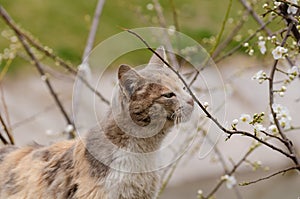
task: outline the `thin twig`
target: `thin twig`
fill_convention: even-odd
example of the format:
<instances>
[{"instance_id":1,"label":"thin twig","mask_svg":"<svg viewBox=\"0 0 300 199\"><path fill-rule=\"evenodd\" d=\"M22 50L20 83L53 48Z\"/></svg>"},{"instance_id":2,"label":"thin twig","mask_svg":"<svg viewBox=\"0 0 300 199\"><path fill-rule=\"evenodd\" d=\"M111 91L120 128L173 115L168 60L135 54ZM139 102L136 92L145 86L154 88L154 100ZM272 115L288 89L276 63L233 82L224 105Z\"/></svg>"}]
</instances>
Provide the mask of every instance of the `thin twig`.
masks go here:
<instances>
[{"instance_id":1,"label":"thin twig","mask_svg":"<svg viewBox=\"0 0 300 199\"><path fill-rule=\"evenodd\" d=\"M239 163L236 163L230 171L231 172L225 173L230 176L240 167L240 166L254 150L255 149L259 146L261 145L256 145L252 147L251 147L238 162ZM209 193L205 198L204 196L204 199L208 199L212 196L218 191L221 186L225 181L221 179L216 185Z\"/></svg>"},{"instance_id":2,"label":"thin twig","mask_svg":"<svg viewBox=\"0 0 300 199\"><path fill-rule=\"evenodd\" d=\"M82 61L83 62L84 60L88 55L91 51L93 47L96 34L99 22L100 16L102 12L105 1L106 0L98 0L98 2L97 6L95 10L94 16L88 38L86 46L83 54Z\"/></svg>"},{"instance_id":3,"label":"thin twig","mask_svg":"<svg viewBox=\"0 0 300 199\"><path fill-rule=\"evenodd\" d=\"M223 20L221 28L217 36L216 42L215 43L211 50L210 49L209 55L213 58L217 56L217 54L215 52L221 40L221 38L224 32L226 24L228 20L229 15L232 5L232 0L229 0L229 1L226 12L225 16ZM207 64L210 59L208 56L206 59L206 61L204 61L203 67L199 70L197 70L194 76L191 81L190 80L189 86L193 85L193 84L197 79L198 75L199 77L200 71L201 71L205 68Z\"/></svg>"},{"instance_id":4,"label":"thin twig","mask_svg":"<svg viewBox=\"0 0 300 199\"><path fill-rule=\"evenodd\" d=\"M164 41L165 43L167 52L170 58L170 60L173 66L175 66L176 69L179 69L179 65L177 60L176 57L173 52L174 52L170 39L170 38L167 31L166 30L162 30L165 31L162 33L164 33L163 37L161 41ZM162 7L158 0L152 0L152 1L154 5L155 10L157 14L159 22L161 27L165 29L167 28L167 24L164 16Z\"/></svg>"},{"instance_id":5,"label":"thin twig","mask_svg":"<svg viewBox=\"0 0 300 199\"><path fill-rule=\"evenodd\" d=\"M228 21L229 15L232 5L232 0L229 0L229 1L226 12L225 16L223 20L221 28L219 34L217 35L216 42L212 49L210 50L210 54L213 58L217 56L216 55L215 52L220 42L224 32L226 24Z\"/></svg>"},{"instance_id":6,"label":"thin twig","mask_svg":"<svg viewBox=\"0 0 300 199\"><path fill-rule=\"evenodd\" d=\"M9 114L8 107L6 101L4 90L1 80L0 81L0 86L1 100L3 107L3 109L6 121L7 129L8 127L9 132L12 132L12 128Z\"/></svg>"},{"instance_id":7,"label":"thin twig","mask_svg":"<svg viewBox=\"0 0 300 199\"><path fill-rule=\"evenodd\" d=\"M272 137L270 138L274 138L278 140L283 143L285 142L283 139L275 135L269 133L265 131L260 131L263 133L267 136Z\"/></svg>"},{"instance_id":8,"label":"thin twig","mask_svg":"<svg viewBox=\"0 0 300 199\"><path fill-rule=\"evenodd\" d=\"M174 0L169 0L171 6L173 18L174 25L176 30L179 31L180 31L180 29L178 17L178 13L175 6Z\"/></svg>"},{"instance_id":9,"label":"thin twig","mask_svg":"<svg viewBox=\"0 0 300 199\"><path fill-rule=\"evenodd\" d=\"M32 115L14 123L11 126L12 130L14 130L18 128L27 123L32 122L42 115L49 111L50 111L56 107L56 104L54 103L45 107L40 111L37 112ZM62 99L60 100L64 102L68 100L65 99Z\"/></svg>"},{"instance_id":10,"label":"thin twig","mask_svg":"<svg viewBox=\"0 0 300 199\"><path fill-rule=\"evenodd\" d=\"M3 128L3 129L7 135L10 141L10 144L14 145L14 140L7 127L0 113L0 122ZM9 144L4 137L3 137L1 133L0 132L0 137L1 141L5 144Z\"/></svg>"},{"instance_id":11,"label":"thin twig","mask_svg":"<svg viewBox=\"0 0 300 199\"><path fill-rule=\"evenodd\" d=\"M67 123L67 125L72 125L74 128L74 125L64 108L57 95L52 85L46 75L40 63L32 51L29 45L26 41L25 38L22 33L17 30L19 29L14 29L13 27L13 29L19 40L22 44L25 50L33 62L33 63L36 67L40 75L43 79L53 98L58 107L61 112ZM11 18L2 6L0 6L0 14L5 21L9 24L14 24L13 20ZM74 138L75 136L74 130L69 134L70 138Z\"/></svg>"},{"instance_id":12,"label":"thin twig","mask_svg":"<svg viewBox=\"0 0 300 199\"><path fill-rule=\"evenodd\" d=\"M300 169L300 165L296 165L298 166L295 166L279 171L272 174L268 176L261 178L258 179L253 181L247 182L243 182L238 185L242 186L245 186L259 182L265 180L269 179L275 176L280 174L285 173L292 170L298 170Z\"/></svg>"},{"instance_id":13,"label":"thin twig","mask_svg":"<svg viewBox=\"0 0 300 199\"><path fill-rule=\"evenodd\" d=\"M247 12L246 10L245 12L242 17L242 18L227 37L222 43L219 44L214 53L215 56L212 57L213 59L223 51L233 39L241 29L245 23L246 22L245 17L246 19L249 14L248 10Z\"/></svg>"},{"instance_id":14,"label":"thin twig","mask_svg":"<svg viewBox=\"0 0 300 199\"><path fill-rule=\"evenodd\" d=\"M163 182L158 194L156 199L158 199L163 192L167 186L176 169L178 164L180 161L180 159L184 156L181 156L174 164L173 166L172 164L172 167L168 175L167 176L166 180Z\"/></svg>"}]
</instances>

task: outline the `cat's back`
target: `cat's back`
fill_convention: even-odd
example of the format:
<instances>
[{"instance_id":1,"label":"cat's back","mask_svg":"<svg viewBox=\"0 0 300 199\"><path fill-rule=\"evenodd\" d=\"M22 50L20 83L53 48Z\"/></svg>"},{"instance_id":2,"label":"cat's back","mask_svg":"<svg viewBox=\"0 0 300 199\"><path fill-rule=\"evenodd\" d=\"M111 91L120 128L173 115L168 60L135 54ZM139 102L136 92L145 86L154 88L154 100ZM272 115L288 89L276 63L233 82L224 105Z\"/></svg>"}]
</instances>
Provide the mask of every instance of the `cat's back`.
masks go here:
<instances>
[{"instance_id":1,"label":"cat's back","mask_svg":"<svg viewBox=\"0 0 300 199\"><path fill-rule=\"evenodd\" d=\"M0 199L15 199L55 198L59 199L74 198L105 198L103 192L92 178L88 175L89 171L89 166L80 156L84 154L84 148L83 143L76 141L65 141L46 147L35 145L19 148L10 146L1 148L0 151Z\"/></svg>"}]
</instances>

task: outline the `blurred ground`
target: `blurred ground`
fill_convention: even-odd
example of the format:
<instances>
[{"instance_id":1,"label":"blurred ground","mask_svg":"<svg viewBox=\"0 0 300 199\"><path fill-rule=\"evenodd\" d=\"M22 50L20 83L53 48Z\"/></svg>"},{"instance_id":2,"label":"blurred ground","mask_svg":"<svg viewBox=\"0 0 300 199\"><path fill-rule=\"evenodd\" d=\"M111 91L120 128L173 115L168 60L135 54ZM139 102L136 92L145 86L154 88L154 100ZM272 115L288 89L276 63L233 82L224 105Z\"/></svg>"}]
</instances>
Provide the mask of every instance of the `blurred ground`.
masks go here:
<instances>
[{"instance_id":1,"label":"blurred ground","mask_svg":"<svg viewBox=\"0 0 300 199\"><path fill-rule=\"evenodd\" d=\"M65 139L67 135L60 135L65 127L64 119L59 112L42 81L34 70L30 70L25 76L24 73L11 77L7 76L4 82L4 91L14 135L18 146L26 145L34 141L43 144L49 144L58 140ZM234 118L239 118L241 113L247 113L252 114L256 112L266 111L268 94L266 82L261 85L251 80L252 75L267 63L256 62L244 57L239 56L231 59L219 66L222 77L227 89L226 108L226 115L225 120L230 123ZM170 183L161 198L168 199L196 198L197 189L200 189L207 193L213 188L222 172L222 168L218 162L212 162L212 158L216 156L212 153L204 158L200 159L196 155L190 156L191 151L188 151L184 157L182 162L176 170ZM260 198L268 199L297 198L300 194L299 188L300 180L300 176L295 172L290 172L283 176L281 174L270 180L245 187L238 188L245 199ZM264 147L260 147L249 159L253 161L260 160L263 166L269 167L270 171L264 171L260 169L254 172L249 165L243 165L237 172L236 177L238 182L256 179L278 170L293 165L280 154ZM248 138L244 138L240 136L234 136L225 143L225 137L221 136L219 140L218 146L226 159L231 158L236 163L248 149L251 143ZM73 80L64 76L60 76L53 79L55 87L67 110L71 111ZM300 97L299 90L299 81L297 80L288 89L285 105L287 105L293 117L293 124L298 127L300 123L300 116L298 113L300 109L300 103L294 100ZM106 96L110 96L115 80L115 71L108 71L101 82L101 87L100 91ZM217 198L235 198L234 191L226 189L225 185L217 195ZM294 144L299 151L300 141L297 135L299 131L287 133L289 137L295 140ZM216 74L210 74L210 70L208 69L209 76L205 77L215 79ZM202 143L195 142L194 146ZM247 126L240 127L247 129ZM101 105L105 111L105 106ZM231 165L228 160L228 165Z\"/></svg>"}]
</instances>

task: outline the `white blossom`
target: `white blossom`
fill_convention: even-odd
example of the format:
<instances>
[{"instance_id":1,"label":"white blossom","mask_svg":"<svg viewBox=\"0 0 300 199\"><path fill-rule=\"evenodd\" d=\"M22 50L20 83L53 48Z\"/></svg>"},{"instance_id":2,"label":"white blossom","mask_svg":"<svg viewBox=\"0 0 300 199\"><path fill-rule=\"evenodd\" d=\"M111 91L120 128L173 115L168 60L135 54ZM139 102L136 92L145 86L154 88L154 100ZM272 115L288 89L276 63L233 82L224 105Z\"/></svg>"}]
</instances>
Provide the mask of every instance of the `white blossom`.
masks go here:
<instances>
[{"instance_id":1,"label":"white blossom","mask_svg":"<svg viewBox=\"0 0 300 199\"><path fill-rule=\"evenodd\" d=\"M291 123L292 119L290 115L289 110L285 107L279 104L274 103L272 106L273 111L276 113L276 118L278 121L281 127L286 130L291 128ZM274 122L274 120L272 114L270 114L270 120L273 124Z\"/></svg>"},{"instance_id":2,"label":"white blossom","mask_svg":"<svg viewBox=\"0 0 300 199\"><path fill-rule=\"evenodd\" d=\"M250 122L251 118L252 117L248 114L241 114L240 119L240 121L245 122Z\"/></svg>"},{"instance_id":3,"label":"white blossom","mask_svg":"<svg viewBox=\"0 0 300 199\"><path fill-rule=\"evenodd\" d=\"M286 86L282 86L281 89L282 92L285 92L287 90Z\"/></svg>"},{"instance_id":4,"label":"white blossom","mask_svg":"<svg viewBox=\"0 0 300 199\"><path fill-rule=\"evenodd\" d=\"M296 14L298 9L297 8L297 7L289 5L288 10L287 8L287 13L290 14ZM297 5L297 0L288 0L288 2L292 3Z\"/></svg>"},{"instance_id":5,"label":"white blossom","mask_svg":"<svg viewBox=\"0 0 300 199\"><path fill-rule=\"evenodd\" d=\"M242 45L245 47L249 47L249 42L248 44L247 42Z\"/></svg>"},{"instance_id":6,"label":"white blossom","mask_svg":"<svg viewBox=\"0 0 300 199\"><path fill-rule=\"evenodd\" d=\"M264 9L268 7L268 4L266 3L264 4L263 4L262 8L264 8Z\"/></svg>"},{"instance_id":7,"label":"white blossom","mask_svg":"<svg viewBox=\"0 0 300 199\"><path fill-rule=\"evenodd\" d=\"M204 102L203 105L206 109L209 105L209 103L208 102Z\"/></svg>"},{"instance_id":8,"label":"white blossom","mask_svg":"<svg viewBox=\"0 0 300 199\"><path fill-rule=\"evenodd\" d=\"M259 80L260 85L266 78L266 73L262 70L258 71L252 78L252 80Z\"/></svg>"},{"instance_id":9,"label":"white blossom","mask_svg":"<svg viewBox=\"0 0 300 199\"><path fill-rule=\"evenodd\" d=\"M230 176L226 174L227 175L222 176L221 179L226 181L226 186L228 189L232 189L236 184L237 182L234 176Z\"/></svg>"},{"instance_id":10,"label":"white blossom","mask_svg":"<svg viewBox=\"0 0 300 199\"><path fill-rule=\"evenodd\" d=\"M276 61L277 60L282 58L284 54L288 52L288 49L285 48L280 46L277 46L272 52L273 57Z\"/></svg>"},{"instance_id":11,"label":"white blossom","mask_svg":"<svg viewBox=\"0 0 300 199\"><path fill-rule=\"evenodd\" d=\"M250 56L253 56L254 52L253 48L252 50L251 48L248 53Z\"/></svg>"},{"instance_id":12,"label":"white blossom","mask_svg":"<svg viewBox=\"0 0 300 199\"><path fill-rule=\"evenodd\" d=\"M284 129L290 129L291 127L291 121L290 123L291 119L287 117L283 117L279 120L280 126Z\"/></svg>"},{"instance_id":13,"label":"white blossom","mask_svg":"<svg viewBox=\"0 0 300 199\"><path fill-rule=\"evenodd\" d=\"M71 133L74 129L74 126L70 124L68 124L65 129L66 134L67 133Z\"/></svg>"},{"instance_id":14,"label":"white blossom","mask_svg":"<svg viewBox=\"0 0 300 199\"><path fill-rule=\"evenodd\" d=\"M289 78L290 80L294 80L295 78L299 73L299 68L296 66L291 67L293 68L288 69L287 74L288 72Z\"/></svg>"},{"instance_id":15,"label":"white blossom","mask_svg":"<svg viewBox=\"0 0 300 199\"><path fill-rule=\"evenodd\" d=\"M279 96L282 97L284 97L285 93L283 92L279 92Z\"/></svg>"},{"instance_id":16,"label":"white blossom","mask_svg":"<svg viewBox=\"0 0 300 199\"><path fill-rule=\"evenodd\" d=\"M259 47L261 53L264 54L266 53L266 48L265 43L267 42L263 41L259 41L258 43L258 47Z\"/></svg>"},{"instance_id":17,"label":"white blossom","mask_svg":"<svg viewBox=\"0 0 300 199\"><path fill-rule=\"evenodd\" d=\"M238 123L238 119L234 119L232 122L233 125L237 125Z\"/></svg>"},{"instance_id":18,"label":"white blossom","mask_svg":"<svg viewBox=\"0 0 300 199\"><path fill-rule=\"evenodd\" d=\"M264 131L267 129L261 124L255 124L254 126L254 130L257 132Z\"/></svg>"},{"instance_id":19,"label":"white blossom","mask_svg":"<svg viewBox=\"0 0 300 199\"><path fill-rule=\"evenodd\" d=\"M275 1L274 2L275 8L279 6L280 6L281 2Z\"/></svg>"},{"instance_id":20,"label":"white blossom","mask_svg":"<svg viewBox=\"0 0 300 199\"><path fill-rule=\"evenodd\" d=\"M197 192L198 195L203 195L203 192L200 188Z\"/></svg>"},{"instance_id":21,"label":"white blossom","mask_svg":"<svg viewBox=\"0 0 300 199\"><path fill-rule=\"evenodd\" d=\"M269 126L268 129L270 131L274 133L278 132L277 131L277 129L276 125L273 124Z\"/></svg>"},{"instance_id":22,"label":"white blossom","mask_svg":"<svg viewBox=\"0 0 300 199\"><path fill-rule=\"evenodd\" d=\"M152 9L153 11L154 7L152 3L148 3L146 6L147 9L151 11Z\"/></svg>"}]
</instances>

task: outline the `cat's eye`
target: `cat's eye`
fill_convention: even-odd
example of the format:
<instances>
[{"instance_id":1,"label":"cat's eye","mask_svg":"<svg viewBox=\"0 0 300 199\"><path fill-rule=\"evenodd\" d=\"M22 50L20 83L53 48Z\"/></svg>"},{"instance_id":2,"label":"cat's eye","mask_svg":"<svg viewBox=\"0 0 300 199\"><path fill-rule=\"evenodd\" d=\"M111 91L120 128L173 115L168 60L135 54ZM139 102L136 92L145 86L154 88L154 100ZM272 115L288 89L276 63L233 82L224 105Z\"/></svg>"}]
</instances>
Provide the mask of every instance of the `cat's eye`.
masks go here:
<instances>
[{"instance_id":1,"label":"cat's eye","mask_svg":"<svg viewBox=\"0 0 300 199\"><path fill-rule=\"evenodd\" d=\"M177 95L174 94L176 93L171 92L169 93L162 94L163 97L167 98L171 98Z\"/></svg>"}]
</instances>

